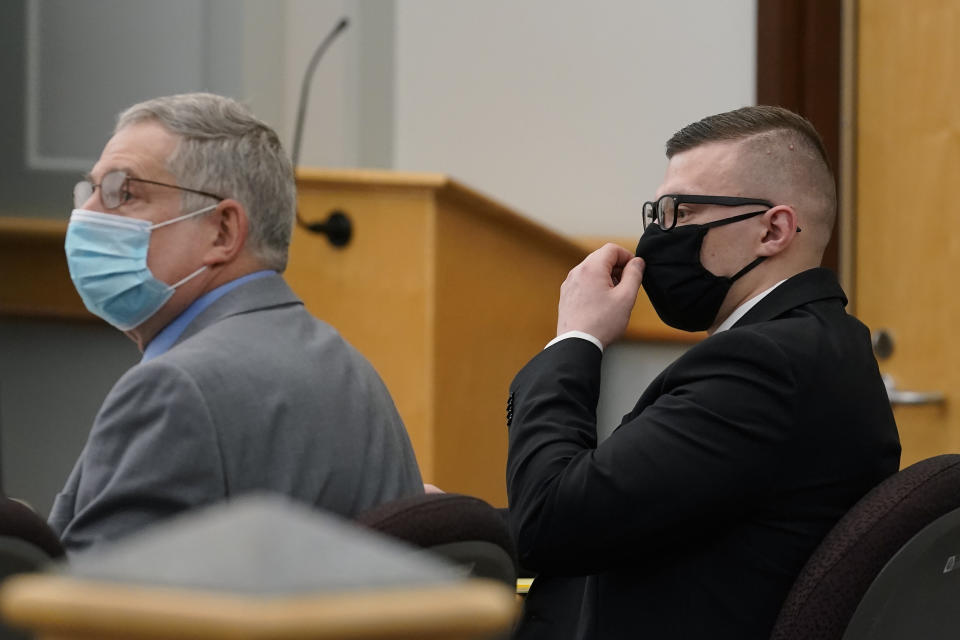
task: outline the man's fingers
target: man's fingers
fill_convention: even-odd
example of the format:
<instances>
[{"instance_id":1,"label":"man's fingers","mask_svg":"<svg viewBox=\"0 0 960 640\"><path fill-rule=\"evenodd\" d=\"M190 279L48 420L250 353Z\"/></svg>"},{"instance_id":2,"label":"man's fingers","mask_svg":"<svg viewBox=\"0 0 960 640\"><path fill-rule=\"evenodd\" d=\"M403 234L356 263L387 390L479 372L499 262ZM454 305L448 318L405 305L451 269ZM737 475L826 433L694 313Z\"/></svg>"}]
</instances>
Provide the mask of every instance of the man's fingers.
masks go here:
<instances>
[{"instance_id":1,"label":"man's fingers","mask_svg":"<svg viewBox=\"0 0 960 640\"><path fill-rule=\"evenodd\" d=\"M616 286L620 282L623 270L623 268L619 266L614 266L611 273L611 278L613 286Z\"/></svg>"},{"instance_id":2,"label":"man's fingers","mask_svg":"<svg viewBox=\"0 0 960 640\"><path fill-rule=\"evenodd\" d=\"M623 268L630 260L634 259L634 255L622 247L612 243L607 243L589 255L575 268L567 275L572 275L577 272L591 273L595 275L603 274L611 279L614 286L620 281Z\"/></svg>"},{"instance_id":3,"label":"man's fingers","mask_svg":"<svg viewBox=\"0 0 960 640\"><path fill-rule=\"evenodd\" d=\"M634 256L622 269L622 272L619 277L619 287L623 287L627 291L634 295L638 292L642 281L645 265L643 259Z\"/></svg>"},{"instance_id":4,"label":"man's fingers","mask_svg":"<svg viewBox=\"0 0 960 640\"><path fill-rule=\"evenodd\" d=\"M605 346L622 335L637 297L645 263L625 249L613 244L608 244L592 253L569 273L561 288L558 310L557 335L573 330L583 331L595 337Z\"/></svg>"},{"instance_id":5,"label":"man's fingers","mask_svg":"<svg viewBox=\"0 0 960 640\"><path fill-rule=\"evenodd\" d=\"M603 251L608 263L612 266L624 267L635 255L620 245L610 243L606 243L599 251Z\"/></svg>"}]
</instances>

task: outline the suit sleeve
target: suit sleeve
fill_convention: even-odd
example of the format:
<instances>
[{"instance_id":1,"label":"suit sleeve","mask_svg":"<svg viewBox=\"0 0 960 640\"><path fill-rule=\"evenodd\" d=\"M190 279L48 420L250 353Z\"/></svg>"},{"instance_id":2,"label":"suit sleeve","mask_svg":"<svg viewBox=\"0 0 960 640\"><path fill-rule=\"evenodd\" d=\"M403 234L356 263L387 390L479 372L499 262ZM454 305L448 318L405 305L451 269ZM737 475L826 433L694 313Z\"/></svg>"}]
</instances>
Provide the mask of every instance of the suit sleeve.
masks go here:
<instances>
[{"instance_id":1,"label":"suit sleeve","mask_svg":"<svg viewBox=\"0 0 960 640\"><path fill-rule=\"evenodd\" d=\"M596 441L596 406L599 395L601 354L585 341L569 340L544 350L519 373L511 386L513 417L510 429L507 477L511 524L517 536L521 563L528 568L556 575L596 574L624 562L653 562L697 538L709 540L709 530L741 518L773 488L782 456L792 445L797 380L791 364L777 344L761 336L746 337L745 332L726 332L694 347L658 381L661 386L652 402L626 416L623 423L598 447Z\"/></svg>"},{"instance_id":2,"label":"suit sleeve","mask_svg":"<svg viewBox=\"0 0 960 640\"><path fill-rule=\"evenodd\" d=\"M184 371L174 366L154 361L147 365L134 368L120 380L108 396L97 417L78 467L79 479L75 486L73 518L61 532L64 545L69 551L78 551L100 542L120 538L188 508L206 504L226 494L222 460L215 428L203 395L193 379Z\"/></svg>"}]
</instances>

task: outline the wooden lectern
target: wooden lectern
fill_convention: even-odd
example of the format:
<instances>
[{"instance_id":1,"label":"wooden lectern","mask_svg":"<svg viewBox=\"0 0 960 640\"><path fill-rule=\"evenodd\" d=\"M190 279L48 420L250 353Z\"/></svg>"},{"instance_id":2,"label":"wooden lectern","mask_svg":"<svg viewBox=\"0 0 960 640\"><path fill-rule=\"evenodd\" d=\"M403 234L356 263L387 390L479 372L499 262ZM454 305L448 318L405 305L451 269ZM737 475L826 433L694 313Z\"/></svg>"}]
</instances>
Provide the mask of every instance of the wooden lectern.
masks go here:
<instances>
[{"instance_id":1,"label":"wooden lectern","mask_svg":"<svg viewBox=\"0 0 960 640\"><path fill-rule=\"evenodd\" d=\"M344 248L334 247L325 236L295 228L286 278L311 312L332 324L375 365L390 390L409 431L424 478L445 490L478 496L497 506L506 506L505 467L507 446L506 405L509 382L521 367L555 335L558 290L568 271L586 255L586 249L443 175L361 170L353 171L301 170L298 174L299 210L306 222L323 222L332 211L343 211L353 223L353 237Z\"/></svg>"}]
</instances>

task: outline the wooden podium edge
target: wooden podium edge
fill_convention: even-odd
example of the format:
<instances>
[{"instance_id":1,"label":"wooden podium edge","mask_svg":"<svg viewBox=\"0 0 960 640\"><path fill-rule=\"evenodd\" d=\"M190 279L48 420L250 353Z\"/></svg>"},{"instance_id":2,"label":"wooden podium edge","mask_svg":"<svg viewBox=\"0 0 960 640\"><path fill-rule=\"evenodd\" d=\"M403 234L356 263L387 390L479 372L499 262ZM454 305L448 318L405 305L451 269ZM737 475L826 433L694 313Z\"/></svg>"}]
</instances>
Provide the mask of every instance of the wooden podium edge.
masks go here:
<instances>
[{"instance_id":1,"label":"wooden podium edge","mask_svg":"<svg viewBox=\"0 0 960 640\"><path fill-rule=\"evenodd\" d=\"M454 201L469 203L473 209L499 223L508 225L540 238L550 247L570 255L574 267L587 253L580 244L546 226L520 215L512 209L493 198L458 181L445 174L424 172L402 172L372 169L330 169L300 168L296 173L298 182L336 186L378 188L408 188L434 190L439 198L448 198Z\"/></svg>"},{"instance_id":2,"label":"wooden podium edge","mask_svg":"<svg viewBox=\"0 0 960 640\"><path fill-rule=\"evenodd\" d=\"M557 251L568 257L571 269L591 252L607 242L614 242L633 252L638 238L595 236L568 237L544 225L523 216L494 198L468 186L445 174L428 172L404 172L374 169L332 169L300 168L296 173L298 181L331 185L340 187L393 188L421 189L434 191L438 198L469 204L471 208L501 224L512 227L541 240L545 249ZM625 341L647 341L692 344L702 340L705 334L684 332L663 325L644 296L640 295L624 337Z\"/></svg>"}]
</instances>

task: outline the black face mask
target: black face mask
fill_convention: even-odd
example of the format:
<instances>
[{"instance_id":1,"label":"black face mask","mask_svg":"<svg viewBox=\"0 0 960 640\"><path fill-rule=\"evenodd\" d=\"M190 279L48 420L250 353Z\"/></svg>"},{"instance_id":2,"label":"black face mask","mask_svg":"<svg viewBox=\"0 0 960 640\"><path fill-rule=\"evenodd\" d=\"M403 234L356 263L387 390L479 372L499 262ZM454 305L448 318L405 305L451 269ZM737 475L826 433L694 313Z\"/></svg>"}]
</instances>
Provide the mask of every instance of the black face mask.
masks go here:
<instances>
[{"instance_id":1,"label":"black face mask","mask_svg":"<svg viewBox=\"0 0 960 640\"><path fill-rule=\"evenodd\" d=\"M765 210L740 215L700 225L682 225L665 232L656 223L648 227L638 242L635 254L646 262L642 284L656 312L665 324L684 331L700 331L708 329L713 323L732 284L764 260L761 255L731 277L717 276L708 271L701 263L700 256L703 239L711 228L736 222L764 213Z\"/></svg>"}]
</instances>

